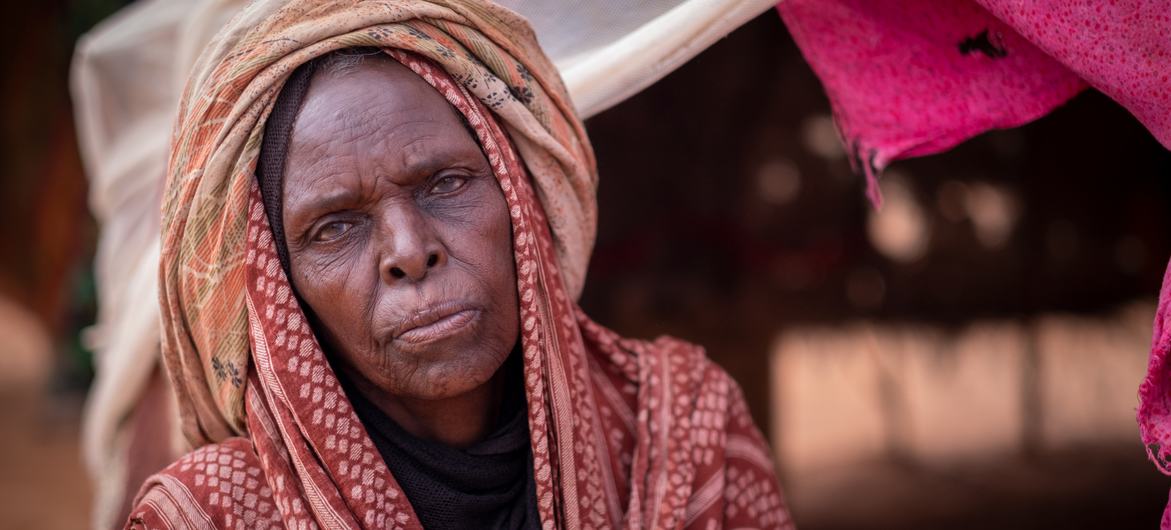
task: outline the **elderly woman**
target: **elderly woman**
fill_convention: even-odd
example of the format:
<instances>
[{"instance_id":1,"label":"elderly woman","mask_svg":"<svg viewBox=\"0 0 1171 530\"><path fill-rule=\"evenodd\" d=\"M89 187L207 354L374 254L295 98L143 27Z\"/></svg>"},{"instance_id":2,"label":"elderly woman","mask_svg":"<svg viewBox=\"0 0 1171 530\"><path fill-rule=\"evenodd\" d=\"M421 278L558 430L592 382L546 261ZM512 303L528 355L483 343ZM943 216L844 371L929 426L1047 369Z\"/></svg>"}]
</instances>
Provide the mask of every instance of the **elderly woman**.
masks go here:
<instances>
[{"instance_id":1,"label":"elderly woman","mask_svg":"<svg viewBox=\"0 0 1171 530\"><path fill-rule=\"evenodd\" d=\"M201 59L185 91L173 144L164 208L162 265L163 349L189 440L198 448L146 482L128 519L130 528L474 528L790 528L767 448L734 382L697 347L668 337L646 342L622 338L592 322L576 305L593 238L595 168L588 140L558 77L523 19L498 6L471 1L261 1L252 4L221 33Z\"/></svg>"}]
</instances>

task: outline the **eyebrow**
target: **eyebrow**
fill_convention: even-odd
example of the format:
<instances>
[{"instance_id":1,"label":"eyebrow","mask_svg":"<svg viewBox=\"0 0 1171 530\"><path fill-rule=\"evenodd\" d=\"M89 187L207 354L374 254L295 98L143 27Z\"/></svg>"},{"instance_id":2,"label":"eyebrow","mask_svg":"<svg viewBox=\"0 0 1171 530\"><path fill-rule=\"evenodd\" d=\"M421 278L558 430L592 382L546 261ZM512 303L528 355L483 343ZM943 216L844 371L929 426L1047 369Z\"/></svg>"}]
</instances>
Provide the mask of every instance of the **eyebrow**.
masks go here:
<instances>
[{"instance_id":1,"label":"eyebrow","mask_svg":"<svg viewBox=\"0 0 1171 530\"><path fill-rule=\"evenodd\" d=\"M491 166L483 152L451 148L446 145L444 149L428 150L420 156L408 157L401 168L401 173L413 181L424 182L435 174L444 169L458 167L472 171L491 170ZM341 186L324 192L312 193L310 197L296 203L299 208L309 212L335 211L352 205L359 200L360 193L347 186ZM475 149L479 150L479 144L474 142ZM378 178L388 178L384 173Z\"/></svg>"},{"instance_id":2,"label":"eyebrow","mask_svg":"<svg viewBox=\"0 0 1171 530\"><path fill-rule=\"evenodd\" d=\"M479 165L480 157L487 163L487 158L476 142L474 146L475 151L447 144L441 145L436 149L429 149L422 153L414 153L415 156L404 156L402 170L403 174L415 178L422 176L423 180L448 167L465 167L470 170L474 169L471 165Z\"/></svg>"},{"instance_id":3,"label":"eyebrow","mask_svg":"<svg viewBox=\"0 0 1171 530\"><path fill-rule=\"evenodd\" d=\"M310 197L302 201L297 201L298 210L305 212L311 212L334 211L353 204L356 200L358 194L348 188L342 188L320 193L315 193Z\"/></svg>"}]
</instances>

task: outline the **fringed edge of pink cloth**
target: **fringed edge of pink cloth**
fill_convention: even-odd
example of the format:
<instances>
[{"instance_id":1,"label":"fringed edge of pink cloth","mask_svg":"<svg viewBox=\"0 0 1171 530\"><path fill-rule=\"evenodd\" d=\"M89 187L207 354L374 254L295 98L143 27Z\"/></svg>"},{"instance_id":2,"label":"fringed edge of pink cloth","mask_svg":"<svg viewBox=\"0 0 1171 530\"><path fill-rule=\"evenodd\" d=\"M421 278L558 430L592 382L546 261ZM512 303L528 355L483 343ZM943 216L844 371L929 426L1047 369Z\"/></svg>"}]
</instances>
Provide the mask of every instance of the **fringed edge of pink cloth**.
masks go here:
<instances>
[{"instance_id":1,"label":"fringed edge of pink cloth","mask_svg":"<svg viewBox=\"0 0 1171 530\"><path fill-rule=\"evenodd\" d=\"M1168 364L1171 351L1171 262L1169 262L1164 278L1153 326L1152 341L1147 375L1139 389L1139 405L1137 414L1142 440L1150 458L1162 473L1171 475L1171 368ZM1164 527L1168 527L1171 515L1171 510L1164 517Z\"/></svg>"},{"instance_id":2,"label":"fringed edge of pink cloth","mask_svg":"<svg viewBox=\"0 0 1171 530\"><path fill-rule=\"evenodd\" d=\"M973 0L941 3L930 0L894 0L878 3L861 0L787 0L777 5L777 10L806 59L823 84L854 170L866 177L868 197L877 209L883 203L877 178L893 160L941 153L968 139L993 129L1017 127L1042 117L1090 85L1126 107L1165 146L1171 149L1171 80L1166 73L1171 66L1171 42L1164 37L1171 28L1167 0L1122 0L1105 5L1087 0L1042 0L1026 3L1004 0Z\"/></svg>"},{"instance_id":3,"label":"fringed edge of pink cloth","mask_svg":"<svg viewBox=\"0 0 1171 530\"><path fill-rule=\"evenodd\" d=\"M1019 126L1042 117L1090 85L1129 110L1165 148L1171 149L1171 27L1171 0L1118 0L1107 3L1090 0L963 0L948 2L929 0L784 0L776 9L827 93L842 140L855 170L866 178L867 196L877 210L883 204L878 176L893 160L939 153L987 130ZM1162 473L1171 475L1171 299L1171 263L1163 282L1154 322L1148 372L1139 389L1137 419L1148 455ZM1171 530L1171 503L1161 521L1164 529Z\"/></svg>"}]
</instances>

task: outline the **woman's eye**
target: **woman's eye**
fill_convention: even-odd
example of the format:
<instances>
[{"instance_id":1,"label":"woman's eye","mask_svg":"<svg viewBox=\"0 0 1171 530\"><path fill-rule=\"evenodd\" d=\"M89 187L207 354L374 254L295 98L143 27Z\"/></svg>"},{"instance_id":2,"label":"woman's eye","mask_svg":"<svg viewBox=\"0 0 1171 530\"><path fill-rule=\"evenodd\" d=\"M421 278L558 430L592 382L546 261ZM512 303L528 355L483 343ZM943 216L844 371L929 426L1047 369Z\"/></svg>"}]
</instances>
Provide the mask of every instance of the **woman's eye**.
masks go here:
<instances>
[{"instance_id":1,"label":"woman's eye","mask_svg":"<svg viewBox=\"0 0 1171 530\"><path fill-rule=\"evenodd\" d=\"M337 239L345 234L354 224L342 221L334 221L325 224L318 230L314 237L314 241L325 242Z\"/></svg>"},{"instance_id":2,"label":"woman's eye","mask_svg":"<svg viewBox=\"0 0 1171 530\"><path fill-rule=\"evenodd\" d=\"M436 194L445 194L453 192L461 188L466 184L467 180L466 178L458 176L444 176L437 180L432 186L429 193Z\"/></svg>"}]
</instances>

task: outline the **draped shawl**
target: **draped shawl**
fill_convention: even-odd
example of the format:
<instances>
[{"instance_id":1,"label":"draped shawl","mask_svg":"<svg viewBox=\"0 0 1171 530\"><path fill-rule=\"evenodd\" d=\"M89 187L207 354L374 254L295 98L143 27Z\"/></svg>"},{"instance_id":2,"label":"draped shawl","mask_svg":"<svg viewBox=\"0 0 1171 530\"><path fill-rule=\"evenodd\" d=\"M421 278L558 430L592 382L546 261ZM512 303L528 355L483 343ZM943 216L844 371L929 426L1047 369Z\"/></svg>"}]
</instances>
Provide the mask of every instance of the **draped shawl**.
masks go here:
<instances>
[{"instance_id":1,"label":"draped shawl","mask_svg":"<svg viewBox=\"0 0 1171 530\"><path fill-rule=\"evenodd\" d=\"M579 295L594 237L596 170L592 150L554 66L540 51L530 27L516 14L486 2L450 1L310 1L260 0L248 6L216 36L197 63L182 97L168 165L168 181L164 192L160 270L164 360L176 378L186 437L197 445L243 432L244 379L248 358L243 266L248 190L252 182L265 120L285 80L297 66L336 49L367 46L406 49L436 62L501 118L515 146L531 170L536 190L548 215L556 257L570 297Z\"/></svg>"},{"instance_id":2,"label":"draped shawl","mask_svg":"<svg viewBox=\"0 0 1171 530\"><path fill-rule=\"evenodd\" d=\"M422 77L467 119L478 138L508 203L517 276L524 378L538 508L544 528L790 528L768 449L735 383L696 346L669 337L650 342L625 339L592 322L576 304L594 234L595 165L589 143L559 79L523 19L497 6L470 1L284 2L262 0L250 5L214 40L187 84L173 141L164 203L161 284L164 359L177 392L187 438L198 448L143 484L130 518L130 527L233 527L420 528L418 520L339 385L279 263L254 172L266 118L286 78L300 64L337 48L378 46Z\"/></svg>"}]
</instances>

